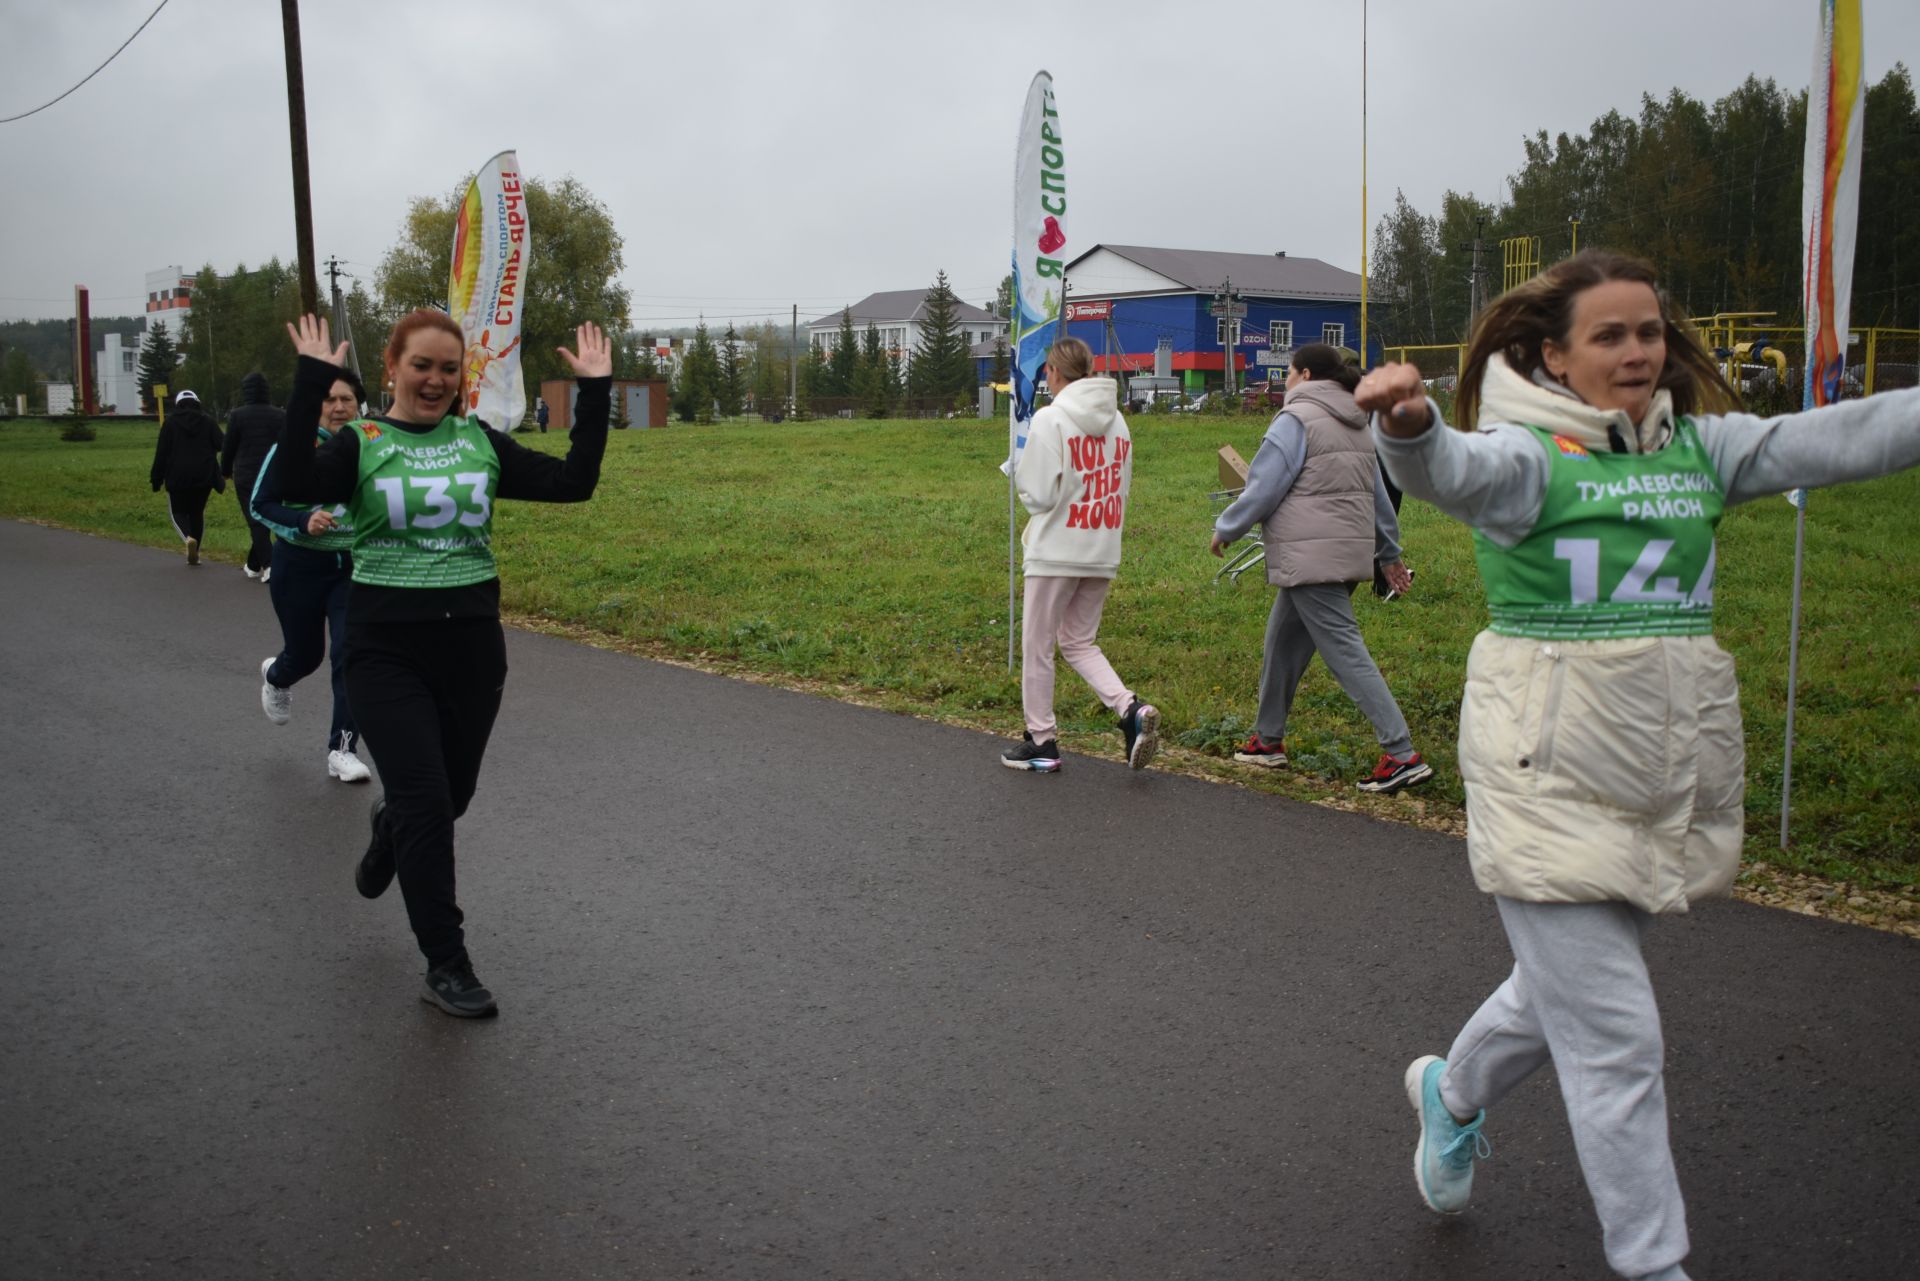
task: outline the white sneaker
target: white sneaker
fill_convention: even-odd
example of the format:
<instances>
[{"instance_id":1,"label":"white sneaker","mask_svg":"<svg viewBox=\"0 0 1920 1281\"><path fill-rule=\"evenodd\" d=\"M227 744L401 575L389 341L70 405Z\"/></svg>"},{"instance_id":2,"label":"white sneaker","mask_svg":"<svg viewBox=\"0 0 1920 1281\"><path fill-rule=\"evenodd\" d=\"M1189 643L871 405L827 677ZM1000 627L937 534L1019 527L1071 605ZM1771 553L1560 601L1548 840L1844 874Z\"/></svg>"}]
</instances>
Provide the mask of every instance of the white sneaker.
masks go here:
<instances>
[{"instance_id":1,"label":"white sneaker","mask_svg":"<svg viewBox=\"0 0 1920 1281\"><path fill-rule=\"evenodd\" d=\"M330 777L349 783L359 783L369 781L371 772L352 750L330 750L328 758L328 770Z\"/></svg>"},{"instance_id":2,"label":"white sneaker","mask_svg":"<svg viewBox=\"0 0 1920 1281\"><path fill-rule=\"evenodd\" d=\"M290 721L291 689L275 686L268 681L267 674L275 660L271 657L263 661L261 669L262 680L261 699L264 713L271 722L282 726Z\"/></svg>"},{"instance_id":3,"label":"white sneaker","mask_svg":"<svg viewBox=\"0 0 1920 1281\"><path fill-rule=\"evenodd\" d=\"M261 576L249 566L243 566L243 573L251 580Z\"/></svg>"},{"instance_id":4,"label":"white sneaker","mask_svg":"<svg viewBox=\"0 0 1920 1281\"><path fill-rule=\"evenodd\" d=\"M271 572L270 567L261 571L259 577L260 581L264 584L269 583Z\"/></svg>"}]
</instances>

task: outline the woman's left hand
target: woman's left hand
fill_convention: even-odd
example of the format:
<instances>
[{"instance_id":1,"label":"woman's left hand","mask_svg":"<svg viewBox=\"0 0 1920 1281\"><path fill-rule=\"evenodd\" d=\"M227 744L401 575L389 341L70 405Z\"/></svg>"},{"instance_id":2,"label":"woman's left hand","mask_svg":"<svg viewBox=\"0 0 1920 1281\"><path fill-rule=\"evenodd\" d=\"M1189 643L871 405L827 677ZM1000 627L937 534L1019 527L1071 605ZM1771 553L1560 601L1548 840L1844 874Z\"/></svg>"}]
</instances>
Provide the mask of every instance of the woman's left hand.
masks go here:
<instances>
[{"instance_id":1,"label":"woman's left hand","mask_svg":"<svg viewBox=\"0 0 1920 1281\"><path fill-rule=\"evenodd\" d=\"M595 323L587 322L579 325L576 332L577 352L560 346L556 350L572 369L576 378L585 378L609 376L612 372L612 348L603 331Z\"/></svg>"}]
</instances>

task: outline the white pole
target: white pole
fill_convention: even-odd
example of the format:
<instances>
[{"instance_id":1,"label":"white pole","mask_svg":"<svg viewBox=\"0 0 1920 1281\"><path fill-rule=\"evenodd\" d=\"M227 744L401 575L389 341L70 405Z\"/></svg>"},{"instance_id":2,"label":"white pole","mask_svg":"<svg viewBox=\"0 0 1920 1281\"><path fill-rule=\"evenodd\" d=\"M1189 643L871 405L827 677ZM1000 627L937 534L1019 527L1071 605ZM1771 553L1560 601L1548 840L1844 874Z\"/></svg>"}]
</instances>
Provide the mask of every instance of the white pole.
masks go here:
<instances>
[{"instance_id":1,"label":"white pole","mask_svg":"<svg viewBox=\"0 0 1920 1281\"><path fill-rule=\"evenodd\" d=\"M1801 613L1807 491L1801 489L1796 496L1796 532L1792 590L1788 687L1787 691L1781 812L1780 849L1784 852L1788 848L1797 676L1797 664Z\"/></svg>"},{"instance_id":2,"label":"white pole","mask_svg":"<svg viewBox=\"0 0 1920 1281\"><path fill-rule=\"evenodd\" d=\"M1007 612L1008 642L1007 661L1009 674L1015 670L1016 616L1016 597L1017 502L1013 467L1008 468L1008 603ZM1009 415L1009 459L1013 457L1012 442L1015 425L1015 396L1010 394Z\"/></svg>"}]
</instances>

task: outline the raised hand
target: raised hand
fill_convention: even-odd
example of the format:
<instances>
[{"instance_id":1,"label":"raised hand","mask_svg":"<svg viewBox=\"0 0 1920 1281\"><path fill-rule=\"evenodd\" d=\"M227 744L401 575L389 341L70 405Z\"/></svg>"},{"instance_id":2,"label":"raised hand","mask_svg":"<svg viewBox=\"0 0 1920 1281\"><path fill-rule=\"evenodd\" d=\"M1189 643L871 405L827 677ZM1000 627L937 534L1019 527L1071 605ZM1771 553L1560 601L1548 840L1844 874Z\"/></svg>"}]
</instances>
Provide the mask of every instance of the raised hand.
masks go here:
<instances>
[{"instance_id":1,"label":"raised hand","mask_svg":"<svg viewBox=\"0 0 1920 1281\"><path fill-rule=\"evenodd\" d=\"M1357 404L1365 411L1382 413L1383 428L1389 435L1417 436L1430 426L1424 386L1418 366L1404 363L1389 363L1377 367L1362 378L1354 393Z\"/></svg>"},{"instance_id":2,"label":"raised hand","mask_svg":"<svg viewBox=\"0 0 1920 1281\"><path fill-rule=\"evenodd\" d=\"M310 314L302 316L296 325L289 322L287 329L297 354L326 362L337 367L345 367L349 344L343 342L336 347L331 346L328 320Z\"/></svg>"},{"instance_id":3,"label":"raised hand","mask_svg":"<svg viewBox=\"0 0 1920 1281\"><path fill-rule=\"evenodd\" d=\"M605 377L612 373L612 346L599 326L588 321L578 326L576 333L577 351L561 347L555 349L571 368L577 378Z\"/></svg>"}]
</instances>

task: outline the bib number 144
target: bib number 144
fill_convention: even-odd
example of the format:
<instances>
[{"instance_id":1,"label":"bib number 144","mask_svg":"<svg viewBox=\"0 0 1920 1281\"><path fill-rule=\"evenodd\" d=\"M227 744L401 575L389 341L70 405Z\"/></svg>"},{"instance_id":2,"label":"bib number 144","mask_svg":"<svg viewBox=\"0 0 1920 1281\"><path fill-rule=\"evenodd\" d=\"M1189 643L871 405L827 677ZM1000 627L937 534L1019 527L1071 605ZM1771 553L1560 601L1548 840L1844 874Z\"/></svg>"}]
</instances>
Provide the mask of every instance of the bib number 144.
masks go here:
<instances>
[{"instance_id":1,"label":"bib number 144","mask_svg":"<svg viewBox=\"0 0 1920 1281\"><path fill-rule=\"evenodd\" d=\"M1703 571L1690 590L1683 593L1678 576L1660 577L1658 572L1674 544L1672 539L1651 539L1607 599L1614 604L1687 604L1706 607L1712 604L1717 547L1710 547ZM1601 554L1601 540L1586 538L1555 539L1554 559L1569 563L1570 602L1577 605L1598 603Z\"/></svg>"}]
</instances>

